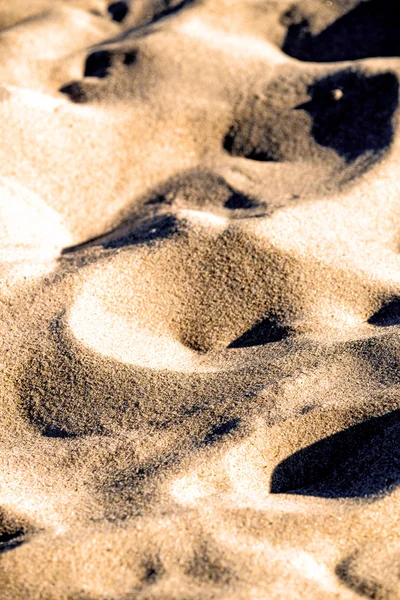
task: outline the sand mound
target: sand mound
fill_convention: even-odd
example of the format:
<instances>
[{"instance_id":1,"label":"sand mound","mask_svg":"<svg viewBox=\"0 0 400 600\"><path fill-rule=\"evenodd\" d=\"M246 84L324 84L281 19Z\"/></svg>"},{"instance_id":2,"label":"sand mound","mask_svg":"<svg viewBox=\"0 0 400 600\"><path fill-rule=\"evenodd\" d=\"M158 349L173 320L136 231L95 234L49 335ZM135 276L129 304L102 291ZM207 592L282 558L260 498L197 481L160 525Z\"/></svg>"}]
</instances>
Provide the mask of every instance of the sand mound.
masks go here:
<instances>
[{"instance_id":1,"label":"sand mound","mask_svg":"<svg viewBox=\"0 0 400 600\"><path fill-rule=\"evenodd\" d=\"M0 0L0 105L3 143L0 152L0 353L2 367L0 425L0 600L211 600L400 598L399 564L400 402L399 384L400 266L399 185L396 169L399 158L399 48L396 2L368 0L279 0L144 0L111 2L103 0Z\"/></svg>"}]
</instances>

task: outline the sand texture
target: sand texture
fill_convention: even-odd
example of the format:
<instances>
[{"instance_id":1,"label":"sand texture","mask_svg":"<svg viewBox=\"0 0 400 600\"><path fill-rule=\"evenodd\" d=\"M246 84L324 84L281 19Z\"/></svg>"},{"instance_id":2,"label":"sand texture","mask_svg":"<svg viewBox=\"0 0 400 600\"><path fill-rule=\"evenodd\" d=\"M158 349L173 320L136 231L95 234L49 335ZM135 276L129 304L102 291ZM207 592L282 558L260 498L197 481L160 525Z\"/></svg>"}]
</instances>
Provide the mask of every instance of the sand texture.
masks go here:
<instances>
[{"instance_id":1,"label":"sand texture","mask_svg":"<svg viewBox=\"0 0 400 600\"><path fill-rule=\"evenodd\" d=\"M400 17L397 0L55 0L0 0L0 365L0 600L310 600L400 599L400 135L399 127Z\"/></svg>"}]
</instances>

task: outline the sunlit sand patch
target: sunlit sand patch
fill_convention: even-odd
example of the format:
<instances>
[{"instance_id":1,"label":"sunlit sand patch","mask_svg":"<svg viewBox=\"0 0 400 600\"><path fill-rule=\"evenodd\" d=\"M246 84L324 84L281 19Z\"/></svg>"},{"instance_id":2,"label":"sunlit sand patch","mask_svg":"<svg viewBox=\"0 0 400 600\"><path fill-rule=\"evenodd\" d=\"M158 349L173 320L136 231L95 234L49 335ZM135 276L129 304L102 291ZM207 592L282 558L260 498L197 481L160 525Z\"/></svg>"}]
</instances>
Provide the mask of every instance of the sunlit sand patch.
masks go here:
<instances>
[{"instance_id":1,"label":"sunlit sand patch","mask_svg":"<svg viewBox=\"0 0 400 600\"><path fill-rule=\"evenodd\" d=\"M237 51L244 52L247 56L251 56L260 60L265 59L269 61L273 64L279 64L285 62L286 58L275 46L255 37L224 32L223 47L225 52L229 52L234 56ZM186 20L179 26L179 30L185 34L206 42L209 45L220 48L221 44L219 38L218 31L212 25L197 17L192 17Z\"/></svg>"},{"instance_id":2,"label":"sunlit sand patch","mask_svg":"<svg viewBox=\"0 0 400 600\"><path fill-rule=\"evenodd\" d=\"M177 211L177 216L181 217L194 224L198 223L199 225L207 227L208 226L214 228L218 230L224 229L228 224L229 220L219 215L214 214L209 211L204 211L189 209L181 209Z\"/></svg>"},{"instance_id":3,"label":"sunlit sand patch","mask_svg":"<svg viewBox=\"0 0 400 600\"><path fill-rule=\"evenodd\" d=\"M257 436L237 444L223 453L216 455L207 464L202 464L186 475L177 478L171 483L170 494L180 503L187 506L194 506L201 502L214 496L219 498L224 503L237 506L247 502L251 505L265 500L269 493L269 479L268 474L265 470L265 458L262 453L257 447ZM260 429L263 430L263 425L260 421Z\"/></svg>"},{"instance_id":4,"label":"sunlit sand patch","mask_svg":"<svg viewBox=\"0 0 400 600\"><path fill-rule=\"evenodd\" d=\"M185 506L195 506L200 501L209 495L215 493L215 490L212 485L211 490L204 482L198 473L195 473L178 478L172 482L170 492L174 500Z\"/></svg>"},{"instance_id":5,"label":"sunlit sand patch","mask_svg":"<svg viewBox=\"0 0 400 600\"><path fill-rule=\"evenodd\" d=\"M67 511L72 517L74 510L74 505L77 506L79 494L74 497L74 493L68 493L66 488L62 490L56 484L52 490L46 489L46 485L38 482L25 471L27 470L19 469L14 462L12 476L4 477L0 485L0 506L3 508L8 508L12 511L17 511L29 518L38 525L38 527L49 528L58 535L64 532L68 527L68 521L65 517Z\"/></svg>"},{"instance_id":6,"label":"sunlit sand patch","mask_svg":"<svg viewBox=\"0 0 400 600\"><path fill-rule=\"evenodd\" d=\"M0 260L6 270L8 281L15 281L23 277L36 277L46 272L54 266L54 262L63 246L71 242L71 237L66 227L62 223L60 216L38 196L12 179L0 178ZM18 263L18 268L11 271L7 265Z\"/></svg>"},{"instance_id":7,"label":"sunlit sand patch","mask_svg":"<svg viewBox=\"0 0 400 600\"><path fill-rule=\"evenodd\" d=\"M53 97L45 93L27 88L11 85L3 85L2 88L9 93L7 99L14 102L20 102L26 107L38 109L41 111L47 111L51 112L56 111L66 104L66 100Z\"/></svg>"},{"instance_id":8,"label":"sunlit sand patch","mask_svg":"<svg viewBox=\"0 0 400 600\"><path fill-rule=\"evenodd\" d=\"M78 297L70 311L68 319L68 323L75 337L79 342L103 355L133 366L158 370L169 370L185 373L196 372L201 373L214 372L218 370L212 363L197 353L184 346L180 341L160 331L153 331L149 328L107 310L88 289L87 292ZM90 310L90 318L87 317Z\"/></svg>"},{"instance_id":9,"label":"sunlit sand patch","mask_svg":"<svg viewBox=\"0 0 400 600\"><path fill-rule=\"evenodd\" d=\"M237 532L234 534L227 529L220 526L218 533L218 539L229 547L235 547L237 552L242 552L247 558L252 557L253 560L267 564L269 568L280 569L290 577L296 576L300 579L308 579L318 586L319 590L326 592L334 593L337 588L337 584L335 576L323 562L316 559L311 552L304 551L300 548L290 547L283 542L282 544L274 544L266 540L259 540L250 535L246 536ZM329 564L331 552L328 550L325 554L325 562Z\"/></svg>"}]
</instances>

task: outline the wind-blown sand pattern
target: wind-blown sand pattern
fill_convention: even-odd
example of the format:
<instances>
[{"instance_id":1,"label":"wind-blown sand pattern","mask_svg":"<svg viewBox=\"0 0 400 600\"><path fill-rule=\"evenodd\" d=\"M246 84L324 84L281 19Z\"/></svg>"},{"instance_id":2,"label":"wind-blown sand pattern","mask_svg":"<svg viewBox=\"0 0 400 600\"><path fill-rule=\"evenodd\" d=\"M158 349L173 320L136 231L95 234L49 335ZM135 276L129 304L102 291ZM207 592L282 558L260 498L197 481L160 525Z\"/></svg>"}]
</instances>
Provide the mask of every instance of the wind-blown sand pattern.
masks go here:
<instances>
[{"instance_id":1,"label":"wind-blown sand pattern","mask_svg":"<svg viewBox=\"0 0 400 600\"><path fill-rule=\"evenodd\" d=\"M0 354L1 364L0 455L0 600L231 600L400 598L400 225L399 136L400 19L395 0L135 0L109 3L104 0L0 0L0 101L2 143L0 149Z\"/></svg>"}]
</instances>

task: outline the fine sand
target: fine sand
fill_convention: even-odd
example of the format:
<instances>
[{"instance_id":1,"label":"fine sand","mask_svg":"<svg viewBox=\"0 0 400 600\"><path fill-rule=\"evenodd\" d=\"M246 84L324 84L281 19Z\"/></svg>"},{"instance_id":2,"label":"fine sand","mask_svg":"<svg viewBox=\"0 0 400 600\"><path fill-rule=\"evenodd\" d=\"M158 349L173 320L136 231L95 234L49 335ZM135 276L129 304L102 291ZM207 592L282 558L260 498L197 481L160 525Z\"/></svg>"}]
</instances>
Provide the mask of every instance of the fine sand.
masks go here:
<instances>
[{"instance_id":1,"label":"fine sand","mask_svg":"<svg viewBox=\"0 0 400 600\"><path fill-rule=\"evenodd\" d=\"M0 600L153 600L400 599L400 133L399 129L400 19L396 0L79 0L0 0L0 363Z\"/></svg>"}]
</instances>

